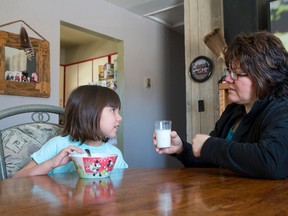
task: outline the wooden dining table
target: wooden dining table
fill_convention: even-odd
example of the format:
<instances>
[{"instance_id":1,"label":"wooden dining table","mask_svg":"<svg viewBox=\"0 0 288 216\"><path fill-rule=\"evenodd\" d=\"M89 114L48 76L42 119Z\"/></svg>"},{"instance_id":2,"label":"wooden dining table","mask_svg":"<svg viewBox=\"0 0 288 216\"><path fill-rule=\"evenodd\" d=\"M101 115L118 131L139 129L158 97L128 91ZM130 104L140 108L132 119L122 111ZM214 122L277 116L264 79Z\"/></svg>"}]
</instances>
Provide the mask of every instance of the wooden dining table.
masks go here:
<instances>
[{"instance_id":1,"label":"wooden dining table","mask_svg":"<svg viewBox=\"0 0 288 216\"><path fill-rule=\"evenodd\" d=\"M0 215L22 215L52 215L101 215L105 216L116 215L134 216L167 215L211 215L216 216L221 215L288 215L288 180L270 180L249 178L222 168L130 168L122 170L114 170L109 178L95 179L80 179L77 173L71 173L18 178L12 178L0 181Z\"/></svg>"}]
</instances>

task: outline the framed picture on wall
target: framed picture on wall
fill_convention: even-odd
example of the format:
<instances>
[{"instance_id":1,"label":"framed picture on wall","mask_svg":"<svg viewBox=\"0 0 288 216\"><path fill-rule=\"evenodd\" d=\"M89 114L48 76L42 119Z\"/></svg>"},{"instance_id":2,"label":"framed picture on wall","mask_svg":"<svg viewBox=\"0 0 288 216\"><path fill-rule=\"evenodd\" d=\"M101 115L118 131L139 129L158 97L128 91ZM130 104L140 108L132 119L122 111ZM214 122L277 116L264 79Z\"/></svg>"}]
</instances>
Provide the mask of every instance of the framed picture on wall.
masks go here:
<instances>
[{"instance_id":1,"label":"framed picture on wall","mask_svg":"<svg viewBox=\"0 0 288 216\"><path fill-rule=\"evenodd\" d=\"M213 68L213 64L212 60L205 56L198 56L198 57L194 59L191 63L189 70L190 75L193 80L197 82L203 82L209 79L209 78L212 74Z\"/></svg>"}]
</instances>

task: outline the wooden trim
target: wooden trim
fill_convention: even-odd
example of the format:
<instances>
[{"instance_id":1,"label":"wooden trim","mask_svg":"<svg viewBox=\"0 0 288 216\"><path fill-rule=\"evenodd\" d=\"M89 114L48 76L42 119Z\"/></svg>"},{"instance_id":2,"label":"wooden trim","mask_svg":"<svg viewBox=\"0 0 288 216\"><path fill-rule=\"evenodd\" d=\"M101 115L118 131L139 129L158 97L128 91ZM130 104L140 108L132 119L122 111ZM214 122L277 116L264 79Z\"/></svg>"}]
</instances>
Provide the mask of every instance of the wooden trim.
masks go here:
<instances>
[{"instance_id":1,"label":"wooden trim","mask_svg":"<svg viewBox=\"0 0 288 216\"><path fill-rule=\"evenodd\" d=\"M226 107L230 102L228 98L228 84L226 83L220 83L219 86L219 107L220 115L221 115L223 111L224 111Z\"/></svg>"}]
</instances>

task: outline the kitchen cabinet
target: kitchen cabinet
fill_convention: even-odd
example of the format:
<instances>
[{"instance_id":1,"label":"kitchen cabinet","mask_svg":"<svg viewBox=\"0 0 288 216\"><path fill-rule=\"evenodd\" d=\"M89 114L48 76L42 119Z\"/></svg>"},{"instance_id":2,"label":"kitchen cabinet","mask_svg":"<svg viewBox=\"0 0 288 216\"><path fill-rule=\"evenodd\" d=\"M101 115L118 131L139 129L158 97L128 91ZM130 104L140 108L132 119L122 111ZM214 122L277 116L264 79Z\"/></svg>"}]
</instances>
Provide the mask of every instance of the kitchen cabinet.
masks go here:
<instances>
[{"instance_id":1,"label":"kitchen cabinet","mask_svg":"<svg viewBox=\"0 0 288 216\"><path fill-rule=\"evenodd\" d=\"M86 85L92 82L93 82L92 71L92 61L86 61L88 62L79 63L78 66L78 81L77 86Z\"/></svg>"},{"instance_id":2,"label":"kitchen cabinet","mask_svg":"<svg viewBox=\"0 0 288 216\"><path fill-rule=\"evenodd\" d=\"M112 67L115 61L117 64L117 60L118 54L116 53L109 55L74 63L68 65L64 65L60 67L60 71L64 71L63 79L62 83L64 84L64 91L60 95L60 105L64 106L69 96L73 89L77 88L78 86L92 84L96 84L109 87L112 85L111 82L116 82L117 77L113 77L113 79L99 79L99 67L103 66L109 63Z\"/></svg>"}]
</instances>

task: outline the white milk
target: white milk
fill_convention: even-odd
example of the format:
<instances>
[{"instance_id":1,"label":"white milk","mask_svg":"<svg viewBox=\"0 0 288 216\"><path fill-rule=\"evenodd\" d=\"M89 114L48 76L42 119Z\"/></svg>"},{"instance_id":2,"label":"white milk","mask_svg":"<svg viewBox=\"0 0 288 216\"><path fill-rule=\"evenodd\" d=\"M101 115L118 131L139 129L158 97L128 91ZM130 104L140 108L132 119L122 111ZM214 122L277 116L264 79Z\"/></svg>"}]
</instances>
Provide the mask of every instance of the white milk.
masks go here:
<instances>
[{"instance_id":1,"label":"white milk","mask_svg":"<svg viewBox=\"0 0 288 216\"><path fill-rule=\"evenodd\" d=\"M155 130L156 137L157 141L157 147L160 148L166 148L171 146L171 139L170 137L171 129L169 130Z\"/></svg>"}]
</instances>

